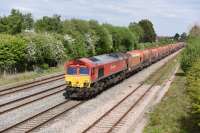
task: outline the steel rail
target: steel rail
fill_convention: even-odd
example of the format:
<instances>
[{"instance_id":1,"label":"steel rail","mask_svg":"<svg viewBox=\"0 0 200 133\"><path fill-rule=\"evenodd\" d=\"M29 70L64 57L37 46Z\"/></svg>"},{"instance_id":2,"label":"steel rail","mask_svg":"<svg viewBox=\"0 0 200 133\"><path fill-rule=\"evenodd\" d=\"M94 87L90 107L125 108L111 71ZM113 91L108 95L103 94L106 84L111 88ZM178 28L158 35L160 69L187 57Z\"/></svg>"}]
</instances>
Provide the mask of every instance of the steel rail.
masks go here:
<instances>
[{"instance_id":1,"label":"steel rail","mask_svg":"<svg viewBox=\"0 0 200 133\"><path fill-rule=\"evenodd\" d=\"M45 90L41 92L36 93L32 95L27 96L13 101L11 101L7 103L0 105L0 115L4 114L5 113L9 112L15 109L17 109L28 104L41 100L45 98L61 92L64 91L65 87L64 86L66 85L64 84L61 85L48 89L49 90ZM44 94L44 95L36 99L31 100L28 102L26 102L22 104L15 106L9 108L2 111L1 112L1 108L3 108L3 107L11 105L15 103L18 104L18 102L22 102L28 99L29 98L39 95L42 95L40 94ZM48 93L50 91L60 88L60 87L64 87L63 89L59 90L49 94L45 95L45 93Z\"/></svg>"},{"instance_id":2,"label":"steel rail","mask_svg":"<svg viewBox=\"0 0 200 133\"><path fill-rule=\"evenodd\" d=\"M44 79L38 81L34 81L29 83L24 84L12 87L1 90L0 91L0 96L8 95L9 94L24 90L34 87L48 83L54 81L64 78L63 74L59 75L58 75Z\"/></svg>"}]
</instances>

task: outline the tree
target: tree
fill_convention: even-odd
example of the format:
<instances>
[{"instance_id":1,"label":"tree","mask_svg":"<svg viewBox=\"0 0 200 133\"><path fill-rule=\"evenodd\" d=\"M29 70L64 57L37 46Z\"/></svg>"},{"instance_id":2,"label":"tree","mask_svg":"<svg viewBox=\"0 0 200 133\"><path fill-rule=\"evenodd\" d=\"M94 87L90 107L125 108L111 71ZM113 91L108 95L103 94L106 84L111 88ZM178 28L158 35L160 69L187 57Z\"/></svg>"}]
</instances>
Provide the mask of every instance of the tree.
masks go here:
<instances>
[{"instance_id":1,"label":"tree","mask_svg":"<svg viewBox=\"0 0 200 133\"><path fill-rule=\"evenodd\" d=\"M33 27L34 21L31 13L26 13L28 14L25 14L21 17L23 17L22 29L27 30L31 30Z\"/></svg>"},{"instance_id":2,"label":"tree","mask_svg":"<svg viewBox=\"0 0 200 133\"><path fill-rule=\"evenodd\" d=\"M127 27L123 27L113 26L109 24L104 24L103 26L108 30L112 37L113 48L113 52L121 52L134 49L136 47L137 39L136 35L130 31Z\"/></svg>"},{"instance_id":3,"label":"tree","mask_svg":"<svg viewBox=\"0 0 200 133\"><path fill-rule=\"evenodd\" d=\"M179 40L180 36L177 32L174 36L174 40Z\"/></svg>"},{"instance_id":4,"label":"tree","mask_svg":"<svg viewBox=\"0 0 200 133\"><path fill-rule=\"evenodd\" d=\"M109 31L109 35L110 33L112 37L113 48L112 51L115 52L117 52L125 50L125 48L121 46L121 42L122 38L121 34L120 29L119 27L115 27L109 24L104 24L103 26Z\"/></svg>"},{"instance_id":5,"label":"tree","mask_svg":"<svg viewBox=\"0 0 200 133\"><path fill-rule=\"evenodd\" d=\"M185 41L187 37L187 34L184 32L183 32L180 37L182 41Z\"/></svg>"},{"instance_id":6,"label":"tree","mask_svg":"<svg viewBox=\"0 0 200 133\"><path fill-rule=\"evenodd\" d=\"M75 57L80 56L78 57L85 55L92 56L96 54L95 47L99 38L96 33L92 28L90 28L89 22L84 20L77 19L74 19L70 20L65 20L63 23L63 33L67 35L64 36L69 36L66 38L71 38L75 39L77 44L80 44L81 47L85 49L84 53L84 55L82 50L81 49L79 53L81 54L77 55L76 53ZM74 32L77 36L77 37L74 36ZM74 51L70 51L73 52L74 54ZM72 44L75 45L77 45L76 44ZM72 48L71 46L70 50ZM81 42L78 42L79 41Z\"/></svg>"},{"instance_id":7,"label":"tree","mask_svg":"<svg viewBox=\"0 0 200 133\"><path fill-rule=\"evenodd\" d=\"M98 22L96 21L90 20L92 21L89 21L90 28L95 31L96 34L99 38L96 43L95 46L95 50L97 54L102 54L111 52L113 48L112 37L109 33L107 29L104 27L98 24Z\"/></svg>"},{"instance_id":8,"label":"tree","mask_svg":"<svg viewBox=\"0 0 200 133\"><path fill-rule=\"evenodd\" d=\"M66 49L66 54L67 54L69 58L75 58L86 57L87 55L87 50L85 42L85 39L83 35L76 31L73 31L73 32L65 34L64 37L63 42L64 46Z\"/></svg>"},{"instance_id":9,"label":"tree","mask_svg":"<svg viewBox=\"0 0 200 133\"><path fill-rule=\"evenodd\" d=\"M88 33L90 29L89 23L87 21L78 19L72 19L71 22L71 26L73 27L70 27L77 31L81 33L82 34Z\"/></svg>"},{"instance_id":10,"label":"tree","mask_svg":"<svg viewBox=\"0 0 200 133\"><path fill-rule=\"evenodd\" d=\"M7 19L8 25L8 30L7 32L11 34L16 34L21 32L22 30L22 25L23 21L22 12L21 14L19 10L12 9L11 12L11 14L7 17L8 21Z\"/></svg>"},{"instance_id":11,"label":"tree","mask_svg":"<svg viewBox=\"0 0 200 133\"><path fill-rule=\"evenodd\" d=\"M0 33L6 33L8 30L8 21L6 17L0 17Z\"/></svg>"},{"instance_id":12,"label":"tree","mask_svg":"<svg viewBox=\"0 0 200 133\"><path fill-rule=\"evenodd\" d=\"M31 13L23 14L18 10L14 9L12 9L10 14L11 15L0 18L0 32L8 33L10 34L14 34L21 33L22 30L28 30L26 29L30 30L32 28L34 20L33 22L32 14Z\"/></svg>"},{"instance_id":13,"label":"tree","mask_svg":"<svg viewBox=\"0 0 200 133\"><path fill-rule=\"evenodd\" d=\"M144 32L143 28L137 23L133 22L131 23L130 23L128 27L132 33L133 32L135 34L138 42L142 42L142 40L144 36Z\"/></svg>"},{"instance_id":14,"label":"tree","mask_svg":"<svg viewBox=\"0 0 200 133\"><path fill-rule=\"evenodd\" d=\"M62 33L62 23L59 15L54 15L51 17L45 16L41 19L37 20L34 26L36 32L51 32Z\"/></svg>"},{"instance_id":15,"label":"tree","mask_svg":"<svg viewBox=\"0 0 200 133\"><path fill-rule=\"evenodd\" d=\"M200 26L198 25L194 25L191 29L189 33L189 35L193 37L200 36Z\"/></svg>"},{"instance_id":16,"label":"tree","mask_svg":"<svg viewBox=\"0 0 200 133\"><path fill-rule=\"evenodd\" d=\"M143 20L139 21L139 24L142 28L144 32L144 36L143 37L142 42L154 42L156 38L156 34L154 29L153 26L152 22L148 20L144 19L146 20Z\"/></svg>"},{"instance_id":17,"label":"tree","mask_svg":"<svg viewBox=\"0 0 200 133\"><path fill-rule=\"evenodd\" d=\"M122 44L121 45L125 47L125 51L134 50L132 49L136 48L136 39L135 35L127 28L125 27L121 29L122 31L122 43L121 41Z\"/></svg>"}]
</instances>

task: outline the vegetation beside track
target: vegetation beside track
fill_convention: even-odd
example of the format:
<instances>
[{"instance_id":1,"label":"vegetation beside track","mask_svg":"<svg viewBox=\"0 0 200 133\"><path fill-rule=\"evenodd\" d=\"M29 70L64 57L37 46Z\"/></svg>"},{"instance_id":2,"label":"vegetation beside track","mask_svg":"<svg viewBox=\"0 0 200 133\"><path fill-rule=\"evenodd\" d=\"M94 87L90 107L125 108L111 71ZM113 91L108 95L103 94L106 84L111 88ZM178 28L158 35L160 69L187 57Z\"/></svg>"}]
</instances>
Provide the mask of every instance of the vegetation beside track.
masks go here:
<instances>
[{"instance_id":1,"label":"vegetation beside track","mask_svg":"<svg viewBox=\"0 0 200 133\"><path fill-rule=\"evenodd\" d=\"M181 133L186 133L190 132L194 133L198 131L195 128L190 117L191 105L191 99L188 94L186 88L186 78L182 70L179 70L176 74L175 80L173 82L169 90L165 95L163 99L154 109L150 114L150 118L148 124L144 130L145 133Z\"/></svg>"},{"instance_id":2,"label":"vegetation beside track","mask_svg":"<svg viewBox=\"0 0 200 133\"><path fill-rule=\"evenodd\" d=\"M168 79L171 74L175 68L175 67L179 62L180 58L180 54L179 54L177 55L176 56L176 57L169 60L166 64L167 65L165 65L157 71L151 75L149 79L147 80L146 81L147 84L152 84L155 80L156 79L160 77L162 73L163 74L164 73L157 84L159 85L163 83L164 80Z\"/></svg>"},{"instance_id":3,"label":"vegetation beside track","mask_svg":"<svg viewBox=\"0 0 200 133\"><path fill-rule=\"evenodd\" d=\"M189 70L186 75L187 79L187 91L192 100L192 109L191 107L192 111L191 116L193 119L194 126L195 124L199 129L200 132L200 59L199 59L194 63L193 63L191 68Z\"/></svg>"},{"instance_id":4,"label":"vegetation beside track","mask_svg":"<svg viewBox=\"0 0 200 133\"><path fill-rule=\"evenodd\" d=\"M167 132L186 133L190 132L193 133L198 133L200 130L200 52L199 54L200 48L200 26L194 26L191 30L187 41L187 45L185 49L181 58L181 66L182 70L180 70L176 75L175 81L172 84L167 93L163 99L160 104L157 105L152 113L150 113L150 119L149 123L145 129L144 133L163 133Z\"/></svg>"},{"instance_id":5,"label":"vegetation beside track","mask_svg":"<svg viewBox=\"0 0 200 133\"><path fill-rule=\"evenodd\" d=\"M50 74L54 74L59 72L63 72L63 65L58 65L57 67L53 67L43 70L45 69L42 69L38 71L33 71L27 72L29 71L25 72L16 74L5 74L1 76L0 77L0 86L2 86L8 84L15 83L17 82L30 80L40 77L45 76Z\"/></svg>"},{"instance_id":6,"label":"vegetation beside track","mask_svg":"<svg viewBox=\"0 0 200 133\"><path fill-rule=\"evenodd\" d=\"M200 51L200 26L198 25L194 25L190 31L190 33L187 42L187 46L182 57L181 63L182 68L185 72L187 79L187 91L192 100L192 105L191 109L192 111L191 116L193 119L194 124L199 130L200 132Z\"/></svg>"}]
</instances>

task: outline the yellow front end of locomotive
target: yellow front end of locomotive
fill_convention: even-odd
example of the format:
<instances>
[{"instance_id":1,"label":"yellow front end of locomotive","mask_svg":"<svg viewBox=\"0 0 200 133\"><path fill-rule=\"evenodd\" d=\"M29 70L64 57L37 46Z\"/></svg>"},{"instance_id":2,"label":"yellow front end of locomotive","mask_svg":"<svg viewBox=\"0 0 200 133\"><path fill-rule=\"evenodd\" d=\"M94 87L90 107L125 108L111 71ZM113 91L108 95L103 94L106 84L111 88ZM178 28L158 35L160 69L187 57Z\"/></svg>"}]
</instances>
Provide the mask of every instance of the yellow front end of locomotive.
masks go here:
<instances>
[{"instance_id":1,"label":"yellow front end of locomotive","mask_svg":"<svg viewBox=\"0 0 200 133\"><path fill-rule=\"evenodd\" d=\"M91 80L89 75L65 75L65 79L67 86L72 87L87 88L89 88L91 83Z\"/></svg>"}]
</instances>

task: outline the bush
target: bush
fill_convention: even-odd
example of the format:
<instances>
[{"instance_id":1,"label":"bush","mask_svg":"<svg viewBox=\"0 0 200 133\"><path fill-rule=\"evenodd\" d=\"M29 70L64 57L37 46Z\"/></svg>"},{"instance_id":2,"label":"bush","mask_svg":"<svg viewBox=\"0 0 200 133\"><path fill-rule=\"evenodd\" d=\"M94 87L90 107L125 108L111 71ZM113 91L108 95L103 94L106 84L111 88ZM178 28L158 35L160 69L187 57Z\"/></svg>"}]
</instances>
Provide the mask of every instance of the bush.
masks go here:
<instances>
[{"instance_id":1,"label":"bush","mask_svg":"<svg viewBox=\"0 0 200 133\"><path fill-rule=\"evenodd\" d=\"M57 15L53 15L52 17L45 16L41 19L37 20L34 25L34 28L36 32L51 32L62 33L62 29L63 29L61 20L61 16Z\"/></svg>"},{"instance_id":2,"label":"bush","mask_svg":"<svg viewBox=\"0 0 200 133\"><path fill-rule=\"evenodd\" d=\"M67 54L69 58L78 58L87 56L87 53L85 41L83 35L82 35L78 32L75 31L69 34L65 34L63 39L62 39L64 46L66 50L66 54Z\"/></svg>"},{"instance_id":3,"label":"bush","mask_svg":"<svg viewBox=\"0 0 200 133\"><path fill-rule=\"evenodd\" d=\"M186 48L183 53L181 61L181 66L182 68L185 72L189 70L189 69L195 61L199 58L200 58L200 36L198 37L199 36L195 37L192 37L190 36L187 42L187 44Z\"/></svg>"},{"instance_id":4,"label":"bush","mask_svg":"<svg viewBox=\"0 0 200 133\"><path fill-rule=\"evenodd\" d=\"M199 26L194 26L190 31L189 37L188 37L186 49L184 51L183 56L182 54L181 65L182 69L186 72L187 80L187 90L193 101L192 106L192 111L193 109L192 116L193 120L199 127L200 130L200 51L200 30Z\"/></svg>"},{"instance_id":5,"label":"bush","mask_svg":"<svg viewBox=\"0 0 200 133\"><path fill-rule=\"evenodd\" d=\"M192 64L191 68L188 70L187 75L187 90L189 93L189 94L193 100L193 104L192 106L194 118L195 123L198 124L198 125L200 129L200 58L199 60Z\"/></svg>"},{"instance_id":6,"label":"bush","mask_svg":"<svg viewBox=\"0 0 200 133\"><path fill-rule=\"evenodd\" d=\"M135 34L131 32L128 28L124 27L113 26L109 24L104 24L103 26L109 31L109 35L110 33L112 37L113 48L112 51L115 52L122 52L135 49L136 47L137 49L137 44L139 40L136 39L138 39Z\"/></svg>"},{"instance_id":7,"label":"bush","mask_svg":"<svg viewBox=\"0 0 200 133\"><path fill-rule=\"evenodd\" d=\"M97 43L98 42L100 37L98 36L97 35L97 34L90 26L89 22L84 20L74 19L70 20L65 20L63 23L64 30L63 28L64 37L62 40L66 49L66 51L70 58L74 58L86 56L92 56L96 54L96 51L95 51Z\"/></svg>"},{"instance_id":8,"label":"bush","mask_svg":"<svg viewBox=\"0 0 200 133\"><path fill-rule=\"evenodd\" d=\"M27 51L26 59L28 63L30 68L34 67L34 65L38 66L42 64L48 64L51 68L51 66L55 66L65 58L64 46L63 46L62 42L54 37L53 35L49 34L27 34L23 37L26 39L27 43L26 51Z\"/></svg>"},{"instance_id":9,"label":"bush","mask_svg":"<svg viewBox=\"0 0 200 133\"><path fill-rule=\"evenodd\" d=\"M127 51L132 50L137 48L137 40L134 34L135 33L132 33L128 28L125 28L121 29L121 37L122 35L121 45L126 48L124 49Z\"/></svg>"},{"instance_id":10,"label":"bush","mask_svg":"<svg viewBox=\"0 0 200 133\"><path fill-rule=\"evenodd\" d=\"M93 30L98 37L98 38L95 44L95 50L97 55L111 52L113 48L112 37L108 30L103 26L98 24L98 22L94 21L89 21L89 23L91 30Z\"/></svg>"},{"instance_id":11,"label":"bush","mask_svg":"<svg viewBox=\"0 0 200 133\"><path fill-rule=\"evenodd\" d=\"M23 71L25 68L25 58L26 54L25 52L26 46L26 42L25 40L20 38L20 37L4 34L0 34L0 72L7 72L11 73L19 71Z\"/></svg>"},{"instance_id":12,"label":"bush","mask_svg":"<svg viewBox=\"0 0 200 133\"><path fill-rule=\"evenodd\" d=\"M128 28L129 28L131 32L133 32L137 40L137 43L142 42L142 40L144 35L144 31L143 28L137 23L133 22L129 24Z\"/></svg>"}]
</instances>

